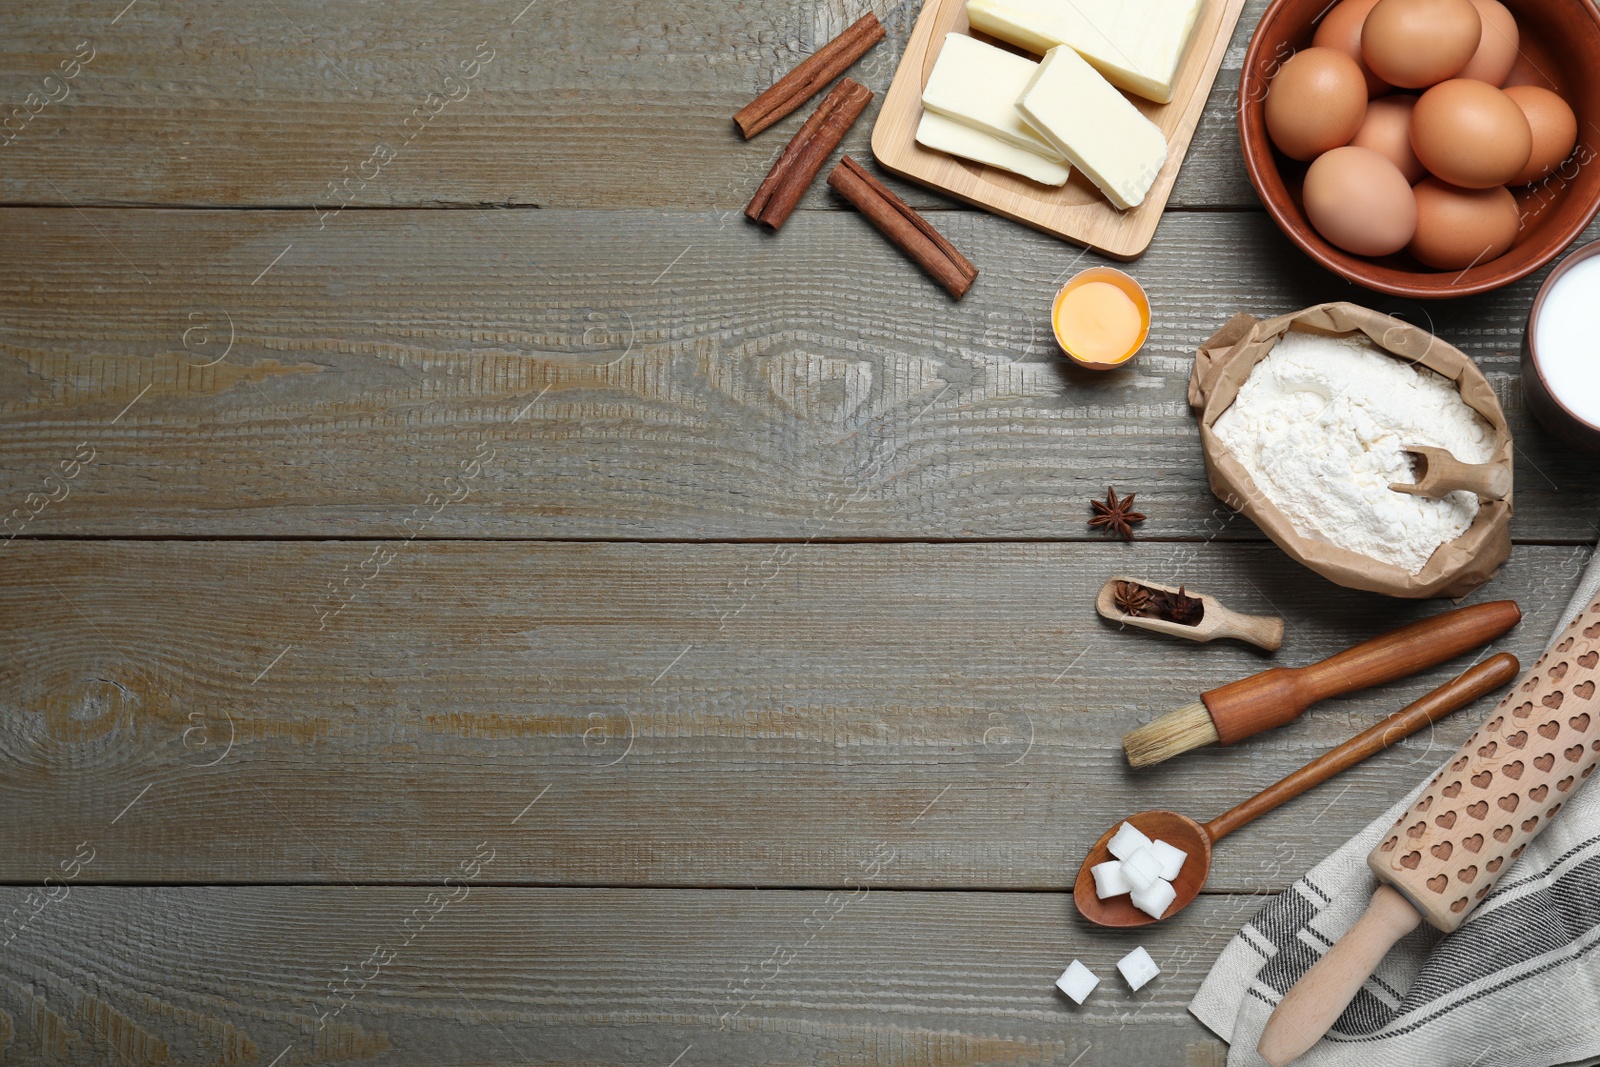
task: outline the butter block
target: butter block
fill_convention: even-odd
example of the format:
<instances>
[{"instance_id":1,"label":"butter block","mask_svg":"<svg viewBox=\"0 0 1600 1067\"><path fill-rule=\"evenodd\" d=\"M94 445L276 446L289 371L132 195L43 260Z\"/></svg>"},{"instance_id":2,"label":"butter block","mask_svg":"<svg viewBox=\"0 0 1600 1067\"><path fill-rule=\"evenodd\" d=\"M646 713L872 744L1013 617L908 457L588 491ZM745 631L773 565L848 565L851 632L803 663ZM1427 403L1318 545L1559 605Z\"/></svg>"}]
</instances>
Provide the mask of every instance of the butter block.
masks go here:
<instances>
[{"instance_id":1,"label":"butter block","mask_svg":"<svg viewBox=\"0 0 1600 1067\"><path fill-rule=\"evenodd\" d=\"M1171 102L1177 70L1191 38L1204 0L968 0L967 13L972 28L1040 55L1061 44L1072 48L1116 86L1157 103Z\"/></svg>"},{"instance_id":2,"label":"butter block","mask_svg":"<svg viewBox=\"0 0 1600 1067\"><path fill-rule=\"evenodd\" d=\"M1051 48L1017 101L1017 110L1038 133L1065 156L1069 163L1084 173L1117 208L1128 209L1141 204L1167 159L1166 136L1073 49L1063 45Z\"/></svg>"},{"instance_id":3,"label":"butter block","mask_svg":"<svg viewBox=\"0 0 1600 1067\"><path fill-rule=\"evenodd\" d=\"M1064 160L1062 153L1027 125L1016 109L1016 101L1038 69L1038 63L953 31L948 34L921 97L925 110L938 114L1013 146L1058 163Z\"/></svg>"},{"instance_id":4,"label":"butter block","mask_svg":"<svg viewBox=\"0 0 1600 1067\"><path fill-rule=\"evenodd\" d=\"M1005 170L1048 186L1062 186L1069 179L1071 171L1068 165L1007 143L932 111L924 110L916 132L915 141L925 147Z\"/></svg>"}]
</instances>

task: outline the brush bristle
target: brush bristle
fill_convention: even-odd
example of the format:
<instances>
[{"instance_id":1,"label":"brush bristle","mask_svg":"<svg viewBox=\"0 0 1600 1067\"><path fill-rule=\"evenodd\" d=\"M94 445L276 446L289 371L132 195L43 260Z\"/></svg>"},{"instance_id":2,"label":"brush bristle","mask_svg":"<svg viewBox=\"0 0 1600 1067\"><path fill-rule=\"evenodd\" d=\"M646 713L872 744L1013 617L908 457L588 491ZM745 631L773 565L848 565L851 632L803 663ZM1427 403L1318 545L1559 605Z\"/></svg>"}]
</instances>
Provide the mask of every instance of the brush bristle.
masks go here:
<instances>
[{"instance_id":1,"label":"brush bristle","mask_svg":"<svg viewBox=\"0 0 1600 1067\"><path fill-rule=\"evenodd\" d=\"M1131 766L1138 767L1151 766L1196 748L1218 743L1220 738L1210 714L1204 702L1197 702L1177 709L1127 734L1123 740L1125 754Z\"/></svg>"}]
</instances>

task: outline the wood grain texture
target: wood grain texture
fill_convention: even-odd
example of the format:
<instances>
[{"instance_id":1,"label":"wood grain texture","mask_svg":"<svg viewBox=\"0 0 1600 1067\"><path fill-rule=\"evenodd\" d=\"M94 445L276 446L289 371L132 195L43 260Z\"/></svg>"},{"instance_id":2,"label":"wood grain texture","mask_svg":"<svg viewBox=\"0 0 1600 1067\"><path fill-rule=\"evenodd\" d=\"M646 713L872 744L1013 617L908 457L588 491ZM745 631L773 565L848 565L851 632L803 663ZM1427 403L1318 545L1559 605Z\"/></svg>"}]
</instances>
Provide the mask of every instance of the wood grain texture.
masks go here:
<instances>
[{"instance_id":1,"label":"wood grain texture","mask_svg":"<svg viewBox=\"0 0 1600 1067\"><path fill-rule=\"evenodd\" d=\"M873 129L872 145L875 158L889 171L1021 223L1122 260L1135 259L1145 251L1159 225L1245 0L1210 0L1198 14L1186 53L1174 76L1171 102L1159 105L1127 93L1127 98L1166 138L1167 156L1141 204L1130 210L1120 210L1077 168L1067 184L1054 188L919 145L915 139L923 111L921 97L949 33L970 33L965 0L928 0L905 46L903 61L889 89Z\"/></svg>"},{"instance_id":2,"label":"wood grain texture","mask_svg":"<svg viewBox=\"0 0 1600 1067\"><path fill-rule=\"evenodd\" d=\"M1195 347L1240 308L1265 316L1347 297L1424 322L1480 362L1507 411L1517 442L1517 539L1594 541L1600 505L1600 469L1544 436L1521 402L1517 350L1536 279L1473 301L1428 308L1361 295L1312 267L1259 214L1190 214L1171 217L1133 272L1150 292L1155 320L1145 351L1123 372L1078 372L1055 351L1047 304L1061 278L1098 258L989 215L950 213L938 224L984 273L958 306L851 213L813 213L771 239L734 215L558 211L345 211L320 230L314 213L11 209L0 215L0 290L13 296L0 318L0 516L11 514L84 443L97 457L62 498L25 523L28 535L390 536L482 446L494 450L465 498L425 525L424 536L663 538L1088 538L1087 501L1110 485L1138 493L1147 537L1259 538L1209 493L1185 393Z\"/></svg>"},{"instance_id":3,"label":"wood grain texture","mask_svg":"<svg viewBox=\"0 0 1600 1067\"><path fill-rule=\"evenodd\" d=\"M524 4L448 5L409 0L380 5L292 0L250 6L211 0L175 8L140 2L113 24L121 6L66 0L49 6L10 4L0 14L0 114L10 114L85 39L92 40L96 56L69 85L70 95L33 115L12 144L0 146L0 201L12 203L334 206L343 198L368 207L524 203L546 207L739 209L804 116L804 109L746 144L729 119L737 109L870 8L881 15L890 37L849 71L883 99L921 0L885 2L761 0L732 7L707 0L649 0L631 5L541 4L513 23ZM1266 0L1248 0L1172 200L1178 206L1258 206L1240 161L1232 107L1248 35ZM469 90L425 123L410 116L432 93L461 94L442 82L448 74ZM876 103L843 148L864 159ZM461 68L484 42L495 57L468 83ZM952 203L906 185L917 207ZM379 143L398 151L393 161L365 165ZM814 189L802 206L836 206L824 189Z\"/></svg>"},{"instance_id":4,"label":"wood grain texture","mask_svg":"<svg viewBox=\"0 0 1600 1067\"><path fill-rule=\"evenodd\" d=\"M994 1063L1116 1065L1132 1062L1221 1065L1225 1050L1185 1009L1213 957L1262 901L1251 896L1203 898L1180 921L1128 934L1094 930L1077 918L1064 894L882 893L865 874L854 892L555 890L426 885L376 889L278 887L149 889L74 887L0 954L0 1008L10 1023L1 1052L7 1065L205 1064L312 1065L378 1062L393 1067L453 1067L536 1064L665 1065L871 1063L941 1067ZM1054 980L1076 956L1103 978L1086 1005L1075 1006L1053 988ZM1145 945L1164 973L1138 993L1129 992L1114 963L1139 943ZM476 837L439 855L440 873L475 853ZM429 891L457 896L427 923ZM0 909L19 907L25 891L4 889Z\"/></svg>"},{"instance_id":5,"label":"wood grain texture","mask_svg":"<svg viewBox=\"0 0 1600 1067\"><path fill-rule=\"evenodd\" d=\"M9 768L0 789L11 822L0 877L32 881L86 839L105 843L92 871L97 881L384 882L425 880L459 844L526 810L525 833L506 840L494 877L521 884L840 886L864 850L886 840L900 855L885 883L908 887L1065 888L1094 838L1130 811L1167 807L1206 820L1460 672L1460 660L1376 693L1334 701L1242 747L1199 751L1148 773L1128 770L1119 741L1128 728L1273 662L1296 666L1437 608L1335 589L1265 545L642 545L475 542L15 542L0 554L0 754ZM1474 708L1366 762L1336 784L1257 821L1219 850L1211 887L1252 892L1284 885L1433 770L1482 717ZM1094 614L1095 589L1113 570L1174 581L1290 620L1288 643L1274 660L1242 646L1201 646L1117 627ZM1589 551L1523 547L1484 595L1519 599L1526 620L1496 647L1533 661Z\"/></svg>"}]
</instances>

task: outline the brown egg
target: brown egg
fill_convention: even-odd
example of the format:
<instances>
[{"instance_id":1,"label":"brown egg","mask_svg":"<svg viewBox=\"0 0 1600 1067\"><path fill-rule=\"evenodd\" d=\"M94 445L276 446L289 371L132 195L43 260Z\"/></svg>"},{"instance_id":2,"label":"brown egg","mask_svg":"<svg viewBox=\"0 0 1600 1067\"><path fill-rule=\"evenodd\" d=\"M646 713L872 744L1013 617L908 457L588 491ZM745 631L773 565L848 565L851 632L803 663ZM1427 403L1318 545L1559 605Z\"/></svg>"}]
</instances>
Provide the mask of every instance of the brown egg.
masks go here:
<instances>
[{"instance_id":1,"label":"brown egg","mask_svg":"<svg viewBox=\"0 0 1600 1067\"><path fill-rule=\"evenodd\" d=\"M1370 71L1361 52L1361 30L1367 15L1379 0L1342 0L1324 16L1313 37L1313 46L1333 48L1346 54L1357 61L1363 72L1369 97L1375 97L1387 91L1391 87Z\"/></svg>"},{"instance_id":2,"label":"brown egg","mask_svg":"<svg viewBox=\"0 0 1600 1067\"><path fill-rule=\"evenodd\" d=\"M1478 11L1482 25L1481 38L1476 52L1457 76L1482 81L1498 87L1504 84L1517 58L1520 36L1516 21L1508 9L1498 0L1470 0Z\"/></svg>"},{"instance_id":3,"label":"brown egg","mask_svg":"<svg viewBox=\"0 0 1600 1067\"><path fill-rule=\"evenodd\" d=\"M1271 140L1284 154L1301 161L1310 160L1328 150L1348 143L1362 124L1368 102L1362 70L1352 58L1332 48L1311 47L1288 59L1272 80L1264 106L1264 120Z\"/></svg>"},{"instance_id":4,"label":"brown egg","mask_svg":"<svg viewBox=\"0 0 1600 1067\"><path fill-rule=\"evenodd\" d=\"M1366 116L1351 144L1373 150L1389 159L1401 172L1410 184L1414 184L1425 176L1426 172L1411 146L1410 134L1412 113L1418 98L1406 95L1392 95L1369 100Z\"/></svg>"},{"instance_id":5,"label":"brown egg","mask_svg":"<svg viewBox=\"0 0 1600 1067\"><path fill-rule=\"evenodd\" d=\"M1316 158L1306 173L1303 190L1305 209L1309 221L1327 241L1346 251L1363 256L1383 256L1399 251L1411 241L1417 225L1417 209L1410 185L1397 167L1382 155L1370 149L1351 145L1333 149Z\"/></svg>"},{"instance_id":6,"label":"brown egg","mask_svg":"<svg viewBox=\"0 0 1600 1067\"><path fill-rule=\"evenodd\" d=\"M1577 120L1571 107L1557 94L1539 86L1523 85L1506 88L1503 92L1518 105L1530 125L1532 136L1532 149L1527 165L1507 184L1520 185L1537 180L1566 159L1575 148L1577 137Z\"/></svg>"},{"instance_id":7,"label":"brown egg","mask_svg":"<svg viewBox=\"0 0 1600 1067\"><path fill-rule=\"evenodd\" d=\"M1449 184L1476 189L1489 188L1510 182L1528 163L1532 148L1531 127L1521 108L1503 90L1472 79L1451 79L1428 90L1418 100L1412 114L1411 142L1418 159L1429 172Z\"/></svg>"},{"instance_id":8,"label":"brown egg","mask_svg":"<svg viewBox=\"0 0 1600 1067\"><path fill-rule=\"evenodd\" d=\"M1470 0L1379 0L1363 23L1361 48L1368 66L1379 78L1402 88L1425 88L1455 76L1469 63L1478 48L1482 31L1481 18Z\"/></svg>"},{"instance_id":9,"label":"brown egg","mask_svg":"<svg viewBox=\"0 0 1600 1067\"><path fill-rule=\"evenodd\" d=\"M1408 246L1411 254L1424 264L1438 270L1460 270L1487 263L1501 255L1511 247L1519 228L1520 218L1515 199L1505 187L1486 189L1461 189L1430 177L1419 183L1413 190L1417 217L1415 235Z\"/></svg>"}]
</instances>

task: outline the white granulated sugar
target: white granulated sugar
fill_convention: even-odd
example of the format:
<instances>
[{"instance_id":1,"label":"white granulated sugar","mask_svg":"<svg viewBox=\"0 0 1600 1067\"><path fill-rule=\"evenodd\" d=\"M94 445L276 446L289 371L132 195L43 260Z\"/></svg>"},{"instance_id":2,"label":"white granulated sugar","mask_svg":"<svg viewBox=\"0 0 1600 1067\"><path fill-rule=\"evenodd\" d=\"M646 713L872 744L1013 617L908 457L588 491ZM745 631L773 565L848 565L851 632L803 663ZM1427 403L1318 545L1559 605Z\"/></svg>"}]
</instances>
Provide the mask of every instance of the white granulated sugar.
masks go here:
<instances>
[{"instance_id":1,"label":"white granulated sugar","mask_svg":"<svg viewBox=\"0 0 1600 1067\"><path fill-rule=\"evenodd\" d=\"M1122 873L1129 884L1131 892L1143 892L1161 878L1161 863L1148 845L1138 849L1122 861Z\"/></svg>"},{"instance_id":2,"label":"white granulated sugar","mask_svg":"<svg viewBox=\"0 0 1600 1067\"><path fill-rule=\"evenodd\" d=\"M1171 881L1178 877L1187 858L1188 853L1164 841L1157 839L1152 842L1151 853L1161 864L1160 878Z\"/></svg>"},{"instance_id":3,"label":"white granulated sugar","mask_svg":"<svg viewBox=\"0 0 1600 1067\"><path fill-rule=\"evenodd\" d=\"M1152 841L1130 823L1124 822L1119 827L1108 843L1108 851L1119 860L1125 860L1140 848L1148 848Z\"/></svg>"},{"instance_id":4,"label":"white granulated sugar","mask_svg":"<svg viewBox=\"0 0 1600 1067\"><path fill-rule=\"evenodd\" d=\"M1385 353L1361 334L1338 338L1291 329L1254 368L1232 404L1214 423L1215 434L1301 534L1417 573L1436 549L1467 531L1478 511L1478 500L1471 493L1457 492L1437 500L1390 491L1389 483L1414 483L1411 462L1401 446L1421 445L1445 448L1463 462L1480 463L1491 459L1495 443L1493 427L1461 399L1455 384L1442 376Z\"/></svg>"},{"instance_id":5,"label":"white granulated sugar","mask_svg":"<svg viewBox=\"0 0 1600 1067\"><path fill-rule=\"evenodd\" d=\"M1056 980L1056 986L1076 1003L1081 1005L1099 983L1099 978L1078 960L1074 959L1064 973Z\"/></svg>"}]
</instances>

